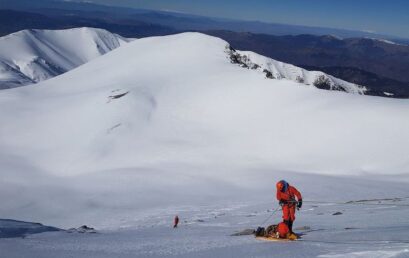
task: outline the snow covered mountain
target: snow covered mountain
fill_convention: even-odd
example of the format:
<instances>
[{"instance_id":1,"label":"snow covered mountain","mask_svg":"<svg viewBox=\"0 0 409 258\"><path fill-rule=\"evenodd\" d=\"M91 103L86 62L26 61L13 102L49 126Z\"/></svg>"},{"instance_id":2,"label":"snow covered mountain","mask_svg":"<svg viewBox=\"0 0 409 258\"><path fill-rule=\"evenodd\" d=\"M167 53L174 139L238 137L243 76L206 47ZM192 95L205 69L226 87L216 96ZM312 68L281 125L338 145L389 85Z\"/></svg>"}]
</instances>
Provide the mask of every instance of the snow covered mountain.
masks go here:
<instances>
[{"instance_id":1,"label":"snow covered mountain","mask_svg":"<svg viewBox=\"0 0 409 258\"><path fill-rule=\"evenodd\" d=\"M0 38L0 89L12 88L39 82L53 77L66 72L129 42L130 40L102 29L86 28L74 28L76 29L58 30L26 30L11 34Z\"/></svg>"},{"instance_id":2,"label":"snow covered mountain","mask_svg":"<svg viewBox=\"0 0 409 258\"><path fill-rule=\"evenodd\" d=\"M283 255L294 257L343 257L345 245L328 244L315 248L321 239L358 240L371 235L377 244L350 245L349 256L368 250L371 258L387 247L390 252L406 255L407 244L379 242L397 236L403 240L407 234L407 204L389 209L370 206L366 210L346 202L352 200L393 200L385 205L398 205L404 198L390 199L386 198L407 196L409 160L409 104L407 100L383 98L320 90L313 86L316 73L311 73L246 52L235 51L223 40L198 33L184 33L170 36L146 38L129 43L64 74L30 87L21 87L0 92L0 174L0 214L2 218L39 222L63 228L87 225L100 229L132 228L132 231L103 232L94 238L60 233L42 235L26 240L0 241L0 245L6 257L16 253L26 256L31 253L46 257L87 257L94 252L102 257L122 256L153 257L174 256L191 257L227 256L249 257L256 253L260 257L271 251L271 246L258 244L253 237L233 238L229 236L235 230L254 227L274 215L270 223L281 220L279 213L269 215L274 199L274 183L283 177L302 190L306 203L295 223L314 227L307 234L300 250L276 249ZM181 214L181 231L170 230L169 223L175 214ZM330 81L351 92L361 93L360 88L335 80ZM332 216L339 210L349 215ZM316 199L323 202L311 204L307 201ZM342 256L318 256L329 254Z\"/></svg>"},{"instance_id":3,"label":"snow covered mountain","mask_svg":"<svg viewBox=\"0 0 409 258\"><path fill-rule=\"evenodd\" d=\"M57 76L106 53L132 40L120 36L101 29L84 28L61 30L52 31L48 30L26 30L0 38L0 89L11 88L36 83ZM329 90L337 90L352 93L364 94L366 89L358 85L346 82L321 72L311 72L301 68L265 57L249 51L237 51L230 49L231 62L237 63L247 68L260 69L271 79L287 79Z\"/></svg>"},{"instance_id":4,"label":"snow covered mountain","mask_svg":"<svg viewBox=\"0 0 409 258\"><path fill-rule=\"evenodd\" d=\"M409 129L407 101L393 101L318 90L290 80L268 79L262 69L269 69L274 77L280 76L300 80L298 76L306 83L314 83L316 73L312 73L246 52L240 52L262 68L247 69L231 62L232 53L227 41L197 33L186 33L172 36L148 38L132 42L76 69L32 87L26 87L0 93L0 114L4 123L0 130L0 146L9 156L13 153L42 169L54 174L80 174L84 172L128 166L166 162L216 162L253 163L255 159L262 163L281 168L290 168L311 171L340 171L344 173L372 172L381 173L406 173ZM359 89L334 79L330 82L338 83L346 90L359 93ZM385 141L379 143L380 134Z\"/></svg>"}]
</instances>

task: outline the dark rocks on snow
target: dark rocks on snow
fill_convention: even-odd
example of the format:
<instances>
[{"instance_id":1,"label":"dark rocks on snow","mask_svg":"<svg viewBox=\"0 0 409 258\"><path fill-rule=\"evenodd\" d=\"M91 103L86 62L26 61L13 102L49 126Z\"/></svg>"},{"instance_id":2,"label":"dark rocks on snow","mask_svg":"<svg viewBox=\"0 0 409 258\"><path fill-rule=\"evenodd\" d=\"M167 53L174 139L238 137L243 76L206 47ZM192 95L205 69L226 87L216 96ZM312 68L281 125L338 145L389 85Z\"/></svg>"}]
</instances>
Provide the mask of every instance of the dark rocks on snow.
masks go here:
<instances>
[{"instance_id":1,"label":"dark rocks on snow","mask_svg":"<svg viewBox=\"0 0 409 258\"><path fill-rule=\"evenodd\" d=\"M72 228L67 231L70 233L97 233L95 229L91 227L89 227L85 225L82 226L77 228Z\"/></svg>"},{"instance_id":2,"label":"dark rocks on snow","mask_svg":"<svg viewBox=\"0 0 409 258\"><path fill-rule=\"evenodd\" d=\"M320 89L330 90L332 89L332 85L329 79L326 77L322 75L321 75L314 81L313 85Z\"/></svg>"},{"instance_id":3,"label":"dark rocks on snow","mask_svg":"<svg viewBox=\"0 0 409 258\"><path fill-rule=\"evenodd\" d=\"M260 68L261 67L257 64L253 64L253 67L252 65L251 69L256 70Z\"/></svg>"},{"instance_id":4,"label":"dark rocks on snow","mask_svg":"<svg viewBox=\"0 0 409 258\"><path fill-rule=\"evenodd\" d=\"M346 92L346 90L342 87L336 84L331 83L330 79L327 77L323 75L321 75L314 81L313 85L319 89L329 90L333 90Z\"/></svg>"},{"instance_id":5,"label":"dark rocks on snow","mask_svg":"<svg viewBox=\"0 0 409 258\"><path fill-rule=\"evenodd\" d=\"M228 54L231 63L236 64L244 68L255 70L260 69L261 71L261 66L257 64L252 62L250 58L246 55L242 55L232 48L233 47L228 46L226 48L226 53ZM316 88L326 90L333 90L347 92L347 89L337 83L333 81L328 77L322 74L317 77L313 83ZM278 73L275 77L269 69L263 69L263 73L265 73L266 78L271 79L280 79L283 77ZM302 76L297 76L295 81L302 84L309 85ZM285 76L282 78L286 78Z\"/></svg>"},{"instance_id":6,"label":"dark rocks on snow","mask_svg":"<svg viewBox=\"0 0 409 258\"><path fill-rule=\"evenodd\" d=\"M254 70L259 69L260 67L258 64L252 63L250 59L245 55L241 55L234 50L234 49L229 46L228 48L228 52L230 59L231 63L240 65L241 67Z\"/></svg>"},{"instance_id":7,"label":"dark rocks on snow","mask_svg":"<svg viewBox=\"0 0 409 258\"><path fill-rule=\"evenodd\" d=\"M121 94L113 95L109 96L109 99L118 99L128 94L129 92L129 91Z\"/></svg>"},{"instance_id":8,"label":"dark rocks on snow","mask_svg":"<svg viewBox=\"0 0 409 258\"><path fill-rule=\"evenodd\" d=\"M234 52L232 52L231 51L230 56L231 63L236 64L241 64L240 59L240 55Z\"/></svg>"},{"instance_id":9,"label":"dark rocks on snow","mask_svg":"<svg viewBox=\"0 0 409 258\"><path fill-rule=\"evenodd\" d=\"M271 72L269 70L265 69L262 71L266 74L266 78L271 79L275 79L275 78Z\"/></svg>"}]
</instances>

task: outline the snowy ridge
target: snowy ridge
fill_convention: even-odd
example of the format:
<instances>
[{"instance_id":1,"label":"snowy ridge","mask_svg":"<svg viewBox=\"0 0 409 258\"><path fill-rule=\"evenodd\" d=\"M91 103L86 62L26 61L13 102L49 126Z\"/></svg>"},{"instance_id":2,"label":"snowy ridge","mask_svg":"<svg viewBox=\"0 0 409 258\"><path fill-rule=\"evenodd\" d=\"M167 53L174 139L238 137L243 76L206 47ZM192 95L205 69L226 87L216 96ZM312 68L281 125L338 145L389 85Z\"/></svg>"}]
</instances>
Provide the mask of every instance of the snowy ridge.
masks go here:
<instances>
[{"instance_id":1,"label":"snowy ridge","mask_svg":"<svg viewBox=\"0 0 409 258\"><path fill-rule=\"evenodd\" d=\"M0 39L0 89L11 88L17 87L39 82L57 76L81 65L114 49L129 42L130 40L102 29L86 28L74 28L76 29L58 30L25 30L5 36Z\"/></svg>"},{"instance_id":2,"label":"snowy ridge","mask_svg":"<svg viewBox=\"0 0 409 258\"><path fill-rule=\"evenodd\" d=\"M388 44L395 45L403 45L390 40L379 38L375 38L365 37L366 39L370 39L374 41L378 41L381 42Z\"/></svg>"},{"instance_id":3,"label":"snowy ridge","mask_svg":"<svg viewBox=\"0 0 409 258\"><path fill-rule=\"evenodd\" d=\"M0 38L0 89L10 88L32 84L57 76L106 53L132 40L120 36L101 29L85 28L63 30L25 30ZM343 91L356 94L365 94L365 87L350 83L318 71L311 72L293 65L271 59L250 51L235 51L229 47L229 54L233 62L239 63L244 67L258 69L266 74L267 78L274 79L286 79L323 89Z\"/></svg>"},{"instance_id":4,"label":"snowy ridge","mask_svg":"<svg viewBox=\"0 0 409 258\"><path fill-rule=\"evenodd\" d=\"M319 71L309 71L293 65L274 60L250 51L239 51L229 48L229 53L233 62L241 64L244 67L262 71L265 73L267 78L274 79L286 79L307 85L312 85L320 89L343 91L349 93L364 95L367 89L365 87L342 80L335 77Z\"/></svg>"}]
</instances>

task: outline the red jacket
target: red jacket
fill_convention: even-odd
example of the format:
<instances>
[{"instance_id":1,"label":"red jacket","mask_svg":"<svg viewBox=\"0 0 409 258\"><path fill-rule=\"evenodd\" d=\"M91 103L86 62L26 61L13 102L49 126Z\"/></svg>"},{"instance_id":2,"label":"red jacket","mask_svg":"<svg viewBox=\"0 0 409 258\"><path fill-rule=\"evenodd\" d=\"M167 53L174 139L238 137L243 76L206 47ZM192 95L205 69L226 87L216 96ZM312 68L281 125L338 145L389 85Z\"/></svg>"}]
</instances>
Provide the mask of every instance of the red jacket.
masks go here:
<instances>
[{"instance_id":1,"label":"red jacket","mask_svg":"<svg viewBox=\"0 0 409 258\"><path fill-rule=\"evenodd\" d=\"M278 190L276 195L277 199L278 200L291 201L295 201L295 197L297 197L297 200L301 200L302 198L301 193L294 187L290 185L289 185L287 190L284 192L282 192Z\"/></svg>"}]
</instances>

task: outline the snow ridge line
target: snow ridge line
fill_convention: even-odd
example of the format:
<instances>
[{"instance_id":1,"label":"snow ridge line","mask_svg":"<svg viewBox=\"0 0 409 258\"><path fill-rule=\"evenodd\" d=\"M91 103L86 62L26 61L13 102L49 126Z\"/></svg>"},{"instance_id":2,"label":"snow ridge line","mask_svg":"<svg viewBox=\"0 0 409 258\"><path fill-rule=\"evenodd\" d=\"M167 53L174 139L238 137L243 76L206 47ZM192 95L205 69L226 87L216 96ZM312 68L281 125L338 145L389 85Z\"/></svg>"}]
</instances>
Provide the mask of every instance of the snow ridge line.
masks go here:
<instances>
[{"instance_id":1,"label":"snow ridge line","mask_svg":"<svg viewBox=\"0 0 409 258\"><path fill-rule=\"evenodd\" d=\"M308 71L296 66L271 59L250 51L237 51L228 44L226 47L226 52L230 59L231 63L237 64L244 68L262 71L268 79L286 79L306 85L312 85L319 89L339 91L354 94L364 95L367 90L364 86L359 85L345 81L319 71Z\"/></svg>"}]
</instances>

